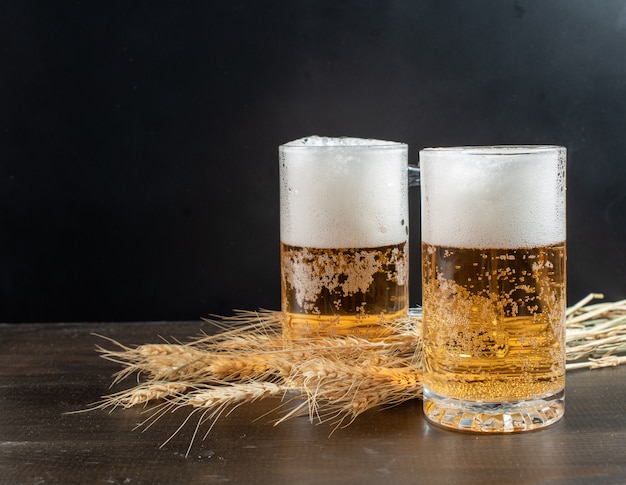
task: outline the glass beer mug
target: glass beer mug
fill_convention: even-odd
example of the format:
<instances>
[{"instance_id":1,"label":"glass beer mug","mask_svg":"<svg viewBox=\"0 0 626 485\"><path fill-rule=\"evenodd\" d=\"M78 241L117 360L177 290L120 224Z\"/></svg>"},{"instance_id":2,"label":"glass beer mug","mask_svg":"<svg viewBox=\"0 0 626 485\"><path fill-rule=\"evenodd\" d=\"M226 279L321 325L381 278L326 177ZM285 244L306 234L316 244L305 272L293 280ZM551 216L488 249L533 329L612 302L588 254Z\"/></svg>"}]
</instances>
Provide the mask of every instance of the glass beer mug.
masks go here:
<instances>
[{"instance_id":1,"label":"glass beer mug","mask_svg":"<svg viewBox=\"0 0 626 485\"><path fill-rule=\"evenodd\" d=\"M290 339L317 336L357 336L371 339L382 338L390 332L387 322L408 315L408 157L408 146L403 143L357 138L333 138L312 136L287 143L279 147L280 169L280 218L281 298L285 335Z\"/></svg>"},{"instance_id":2,"label":"glass beer mug","mask_svg":"<svg viewBox=\"0 0 626 485\"><path fill-rule=\"evenodd\" d=\"M422 214L422 291L424 355L424 413L429 422L457 430L481 432L514 432L541 428L559 421L564 412L566 294L565 289L565 244L566 238L565 181L566 149L558 146L504 146L494 147L431 148L420 151Z\"/></svg>"}]
</instances>

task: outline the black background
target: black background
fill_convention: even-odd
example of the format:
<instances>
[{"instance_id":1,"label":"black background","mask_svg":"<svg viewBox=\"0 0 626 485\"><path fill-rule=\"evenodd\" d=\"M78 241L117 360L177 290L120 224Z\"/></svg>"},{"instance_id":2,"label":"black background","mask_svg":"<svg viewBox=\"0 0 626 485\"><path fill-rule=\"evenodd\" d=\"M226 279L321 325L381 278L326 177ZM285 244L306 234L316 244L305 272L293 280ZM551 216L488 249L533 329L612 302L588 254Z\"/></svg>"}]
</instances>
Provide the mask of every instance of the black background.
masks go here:
<instances>
[{"instance_id":1,"label":"black background","mask_svg":"<svg viewBox=\"0 0 626 485\"><path fill-rule=\"evenodd\" d=\"M558 144L568 147L568 289L570 305L590 292L602 292L612 301L626 296L626 1L617 0L245 1L148 1L0 2L0 322L108 321L194 319L213 313L230 314L233 309L280 308L277 145L311 134L372 137L409 142L411 162L416 163L419 149L426 146L501 144ZM411 189L412 304L419 304L419 189Z\"/></svg>"}]
</instances>

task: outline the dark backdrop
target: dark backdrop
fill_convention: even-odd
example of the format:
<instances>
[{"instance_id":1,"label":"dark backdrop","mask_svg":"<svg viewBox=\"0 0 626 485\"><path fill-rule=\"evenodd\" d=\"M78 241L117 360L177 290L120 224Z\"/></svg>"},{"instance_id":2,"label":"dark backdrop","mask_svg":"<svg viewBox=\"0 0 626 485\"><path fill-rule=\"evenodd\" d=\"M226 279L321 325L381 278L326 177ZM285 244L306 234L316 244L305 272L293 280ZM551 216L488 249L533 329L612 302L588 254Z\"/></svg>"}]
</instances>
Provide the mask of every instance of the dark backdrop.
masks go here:
<instances>
[{"instance_id":1,"label":"dark backdrop","mask_svg":"<svg viewBox=\"0 0 626 485\"><path fill-rule=\"evenodd\" d=\"M560 144L568 147L568 271L570 304L590 292L604 292L609 299L626 298L626 1L616 0L253 1L19 1L0 1L0 318L1 322L196 319L211 313L228 314L234 309L279 308L279 235L277 145L310 134L374 137L408 142L413 163L423 146L491 144ZM412 304L419 303L419 190L411 190Z\"/></svg>"}]
</instances>

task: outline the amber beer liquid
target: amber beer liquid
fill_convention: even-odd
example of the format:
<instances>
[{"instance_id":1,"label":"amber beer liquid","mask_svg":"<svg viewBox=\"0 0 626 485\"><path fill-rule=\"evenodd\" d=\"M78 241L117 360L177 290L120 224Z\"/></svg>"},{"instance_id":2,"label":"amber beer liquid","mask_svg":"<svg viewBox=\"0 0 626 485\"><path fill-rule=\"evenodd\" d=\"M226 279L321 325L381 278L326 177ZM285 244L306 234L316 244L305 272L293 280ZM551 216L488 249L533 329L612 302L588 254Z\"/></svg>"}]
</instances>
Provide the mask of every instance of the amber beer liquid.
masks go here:
<instances>
[{"instance_id":1,"label":"amber beer liquid","mask_svg":"<svg viewBox=\"0 0 626 485\"><path fill-rule=\"evenodd\" d=\"M405 144L368 139L309 137L282 145L279 150L281 186L281 300L285 335L290 338L301 338L349 335L377 339L389 333L388 323L408 313L408 245L407 148Z\"/></svg>"},{"instance_id":2,"label":"amber beer liquid","mask_svg":"<svg viewBox=\"0 0 626 485\"><path fill-rule=\"evenodd\" d=\"M423 150L420 155L422 175L422 249L424 372L424 411L428 420L440 426L471 432L514 432L540 428L557 422L564 414L566 296L565 289L565 148L533 146L529 147L475 147Z\"/></svg>"},{"instance_id":3,"label":"amber beer liquid","mask_svg":"<svg viewBox=\"0 0 626 485\"><path fill-rule=\"evenodd\" d=\"M308 336L352 335L372 339L383 337L389 332L389 327L384 324L407 314L407 243L403 243L377 248L317 248L295 247L281 244L283 311L288 323L289 334L301 337Z\"/></svg>"}]
</instances>

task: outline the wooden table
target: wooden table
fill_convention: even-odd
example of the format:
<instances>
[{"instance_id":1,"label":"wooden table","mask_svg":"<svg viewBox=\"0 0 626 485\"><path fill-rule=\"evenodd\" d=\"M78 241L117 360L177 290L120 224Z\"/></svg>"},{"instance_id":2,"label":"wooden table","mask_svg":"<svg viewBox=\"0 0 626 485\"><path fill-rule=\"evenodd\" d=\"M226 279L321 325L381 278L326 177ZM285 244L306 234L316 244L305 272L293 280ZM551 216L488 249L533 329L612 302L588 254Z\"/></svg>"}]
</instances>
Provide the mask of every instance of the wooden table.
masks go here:
<instances>
[{"instance_id":1,"label":"wooden table","mask_svg":"<svg viewBox=\"0 0 626 485\"><path fill-rule=\"evenodd\" d=\"M158 335L186 339L196 336L204 324L197 322L169 322L165 323L0 325L0 484L54 484L283 483L294 484L317 483L439 483L462 484L507 483L516 484L543 483L626 484L626 366L589 371L583 370L568 373L566 416L562 422L551 428L526 434L506 435L475 435L450 432L428 426L421 413L421 401L408 402L393 409L366 413L346 428L329 435L329 427L310 424L306 418L297 418L274 427L268 418L254 419L277 405L269 400L244 407L218 423L204 441L197 441L187 459L185 455L193 429L185 428L164 447L160 447L183 420L184 414L166 415L158 424L144 432L132 429L144 417L139 409L63 414L84 408L110 391L111 375L121 367L98 356L94 347L104 342L92 333L103 334L129 345L158 342Z\"/></svg>"}]
</instances>

